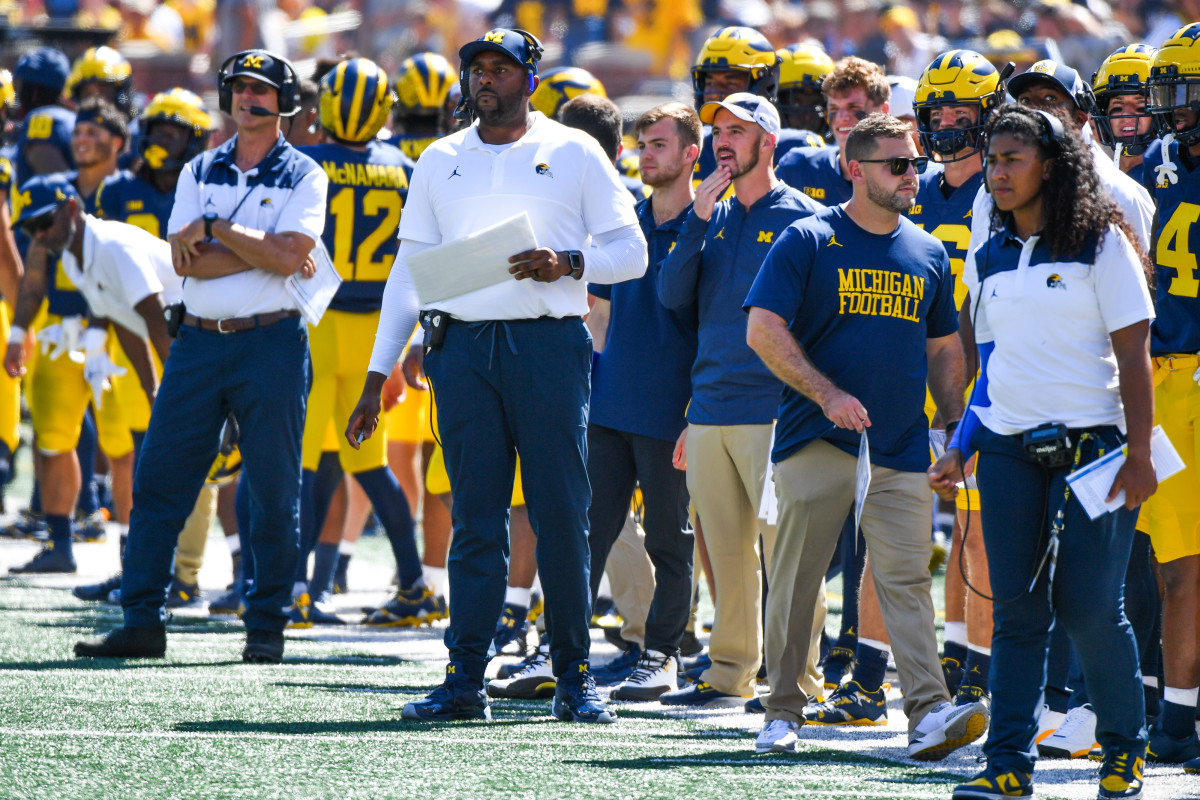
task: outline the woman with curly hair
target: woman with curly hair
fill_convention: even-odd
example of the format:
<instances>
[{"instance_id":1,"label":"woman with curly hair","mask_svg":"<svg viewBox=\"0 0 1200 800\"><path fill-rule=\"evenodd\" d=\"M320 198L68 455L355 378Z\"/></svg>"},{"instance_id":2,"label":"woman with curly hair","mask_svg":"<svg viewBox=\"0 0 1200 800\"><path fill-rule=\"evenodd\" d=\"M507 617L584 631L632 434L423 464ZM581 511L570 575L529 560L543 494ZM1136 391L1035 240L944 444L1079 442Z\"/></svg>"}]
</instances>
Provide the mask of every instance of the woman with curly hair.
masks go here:
<instances>
[{"instance_id":1,"label":"woman with curly hair","mask_svg":"<svg viewBox=\"0 0 1200 800\"><path fill-rule=\"evenodd\" d=\"M989 764L983 773L953 790L955 799L1031 796L1037 717L1044 688L1049 635L1054 624L1062 624L1077 647L1097 721L1095 734L1104 751L1099 798L1140 798L1146 743L1143 696L1136 641L1123 610L1123 581L1139 505L1157 489L1149 448L1154 407L1147 339L1153 312L1142 259L1132 242L1134 236L1096 174L1090 151L1073 129L1052 113L1013 105L999 108L987 125L986 179L994 204L991 237L967 257L964 273L982 368L968 410L942 458L930 470L930 485L943 497L953 497L968 457L978 451L983 534L991 578L995 627L991 660L992 727L984 749ZM1110 499L1125 491L1123 506L1092 521L1066 485L1066 474L1125 444L1129 453L1111 488Z\"/></svg>"}]
</instances>

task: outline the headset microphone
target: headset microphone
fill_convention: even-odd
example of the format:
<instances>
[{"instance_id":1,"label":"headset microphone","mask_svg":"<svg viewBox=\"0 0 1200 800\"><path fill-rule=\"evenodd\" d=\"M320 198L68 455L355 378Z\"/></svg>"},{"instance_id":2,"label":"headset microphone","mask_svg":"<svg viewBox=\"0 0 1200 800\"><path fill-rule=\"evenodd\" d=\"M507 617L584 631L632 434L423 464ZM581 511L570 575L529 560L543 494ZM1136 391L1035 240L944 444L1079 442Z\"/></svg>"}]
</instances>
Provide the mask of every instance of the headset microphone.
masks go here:
<instances>
[{"instance_id":1,"label":"headset microphone","mask_svg":"<svg viewBox=\"0 0 1200 800\"><path fill-rule=\"evenodd\" d=\"M256 106L250 106L247 110L252 116L267 117L278 117L282 115L275 112L272 112L265 108Z\"/></svg>"}]
</instances>

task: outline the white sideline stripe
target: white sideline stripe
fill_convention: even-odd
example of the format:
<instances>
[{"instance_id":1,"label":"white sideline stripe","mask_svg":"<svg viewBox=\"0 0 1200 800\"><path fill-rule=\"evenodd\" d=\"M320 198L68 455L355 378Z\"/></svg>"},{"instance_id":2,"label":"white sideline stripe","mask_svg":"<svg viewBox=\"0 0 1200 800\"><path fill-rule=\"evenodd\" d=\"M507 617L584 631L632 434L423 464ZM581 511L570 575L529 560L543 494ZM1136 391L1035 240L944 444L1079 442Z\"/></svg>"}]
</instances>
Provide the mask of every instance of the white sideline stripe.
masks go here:
<instances>
[{"instance_id":1,"label":"white sideline stripe","mask_svg":"<svg viewBox=\"0 0 1200 800\"><path fill-rule=\"evenodd\" d=\"M184 731L109 731L78 729L40 729L0 728L0 736L38 738L58 737L120 739L205 739L209 740L232 739L246 739L301 742L310 741L378 741L395 742L398 734L405 733L401 730L388 734L379 733L363 734L324 734L310 733L281 734L256 732ZM673 750L692 747L709 747L698 742L694 745L645 742L626 742L607 740L590 743L576 739L542 739L426 736L421 735L410 740L414 744L487 745L507 746L512 745L545 746L550 745L577 748L618 748L638 750ZM744 765L746 762L730 762Z\"/></svg>"}]
</instances>

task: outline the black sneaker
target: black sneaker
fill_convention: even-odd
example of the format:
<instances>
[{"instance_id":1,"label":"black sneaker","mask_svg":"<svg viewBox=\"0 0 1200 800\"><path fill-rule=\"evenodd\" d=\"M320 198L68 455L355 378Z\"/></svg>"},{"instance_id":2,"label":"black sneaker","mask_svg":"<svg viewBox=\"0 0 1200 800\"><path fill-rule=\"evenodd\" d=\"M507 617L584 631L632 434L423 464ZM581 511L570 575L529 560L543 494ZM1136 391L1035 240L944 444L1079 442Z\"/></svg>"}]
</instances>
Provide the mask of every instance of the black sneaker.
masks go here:
<instances>
[{"instance_id":1,"label":"black sneaker","mask_svg":"<svg viewBox=\"0 0 1200 800\"><path fill-rule=\"evenodd\" d=\"M165 605L169 609L198 608L203 606L203 602L199 588L197 584L188 584L178 579L173 577Z\"/></svg>"},{"instance_id":2,"label":"black sneaker","mask_svg":"<svg viewBox=\"0 0 1200 800\"><path fill-rule=\"evenodd\" d=\"M560 720L587 723L611 724L616 721L616 714L607 708L597 692L595 682L589 670L587 661L571 662L559 677L552 706L552 714Z\"/></svg>"},{"instance_id":3,"label":"black sneaker","mask_svg":"<svg viewBox=\"0 0 1200 800\"><path fill-rule=\"evenodd\" d=\"M77 572L77 566L72 553L67 549L60 548L56 549L53 542L47 542L43 549L30 561L23 565L10 568L10 574L45 574L56 573L61 574Z\"/></svg>"},{"instance_id":4,"label":"black sneaker","mask_svg":"<svg viewBox=\"0 0 1200 800\"><path fill-rule=\"evenodd\" d=\"M945 682L948 690L952 695L956 694L962 682L965 672L963 664L951 657L943 657L941 660L941 665Z\"/></svg>"},{"instance_id":5,"label":"black sneaker","mask_svg":"<svg viewBox=\"0 0 1200 800\"><path fill-rule=\"evenodd\" d=\"M73 588L73 595L81 600L95 602L105 602L113 590L120 588L123 573L118 573L98 584L83 585Z\"/></svg>"},{"instance_id":6,"label":"black sneaker","mask_svg":"<svg viewBox=\"0 0 1200 800\"><path fill-rule=\"evenodd\" d=\"M682 657L691 657L696 656L703 652L704 646L699 640L693 631L685 631L680 640L679 645L679 652Z\"/></svg>"},{"instance_id":7,"label":"black sneaker","mask_svg":"<svg viewBox=\"0 0 1200 800\"><path fill-rule=\"evenodd\" d=\"M243 661L247 663L276 664L282 661L284 649L284 637L282 632L253 629L248 629L247 638L242 657Z\"/></svg>"},{"instance_id":8,"label":"black sneaker","mask_svg":"<svg viewBox=\"0 0 1200 800\"><path fill-rule=\"evenodd\" d=\"M401 715L403 719L427 721L446 721L479 719L491 720L491 710L487 700L482 681L475 681L466 675L460 664L452 662L447 665L447 673L444 682L424 699L407 703L404 707Z\"/></svg>"},{"instance_id":9,"label":"black sneaker","mask_svg":"<svg viewBox=\"0 0 1200 800\"><path fill-rule=\"evenodd\" d=\"M235 586L210 602L208 607L209 613L213 615L230 614L238 614L242 601L240 585L235 583Z\"/></svg>"},{"instance_id":10,"label":"black sneaker","mask_svg":"<svg viewBox=\"0 0 1200 800\"><path fill-rule=\"evenodd\" d=\"M166 630L165 626L142 628L120 627L103 636L95 637L75 643L74 651L76 657L99 658L163 658L166 650Z\"/></svg>"}]
</instances>

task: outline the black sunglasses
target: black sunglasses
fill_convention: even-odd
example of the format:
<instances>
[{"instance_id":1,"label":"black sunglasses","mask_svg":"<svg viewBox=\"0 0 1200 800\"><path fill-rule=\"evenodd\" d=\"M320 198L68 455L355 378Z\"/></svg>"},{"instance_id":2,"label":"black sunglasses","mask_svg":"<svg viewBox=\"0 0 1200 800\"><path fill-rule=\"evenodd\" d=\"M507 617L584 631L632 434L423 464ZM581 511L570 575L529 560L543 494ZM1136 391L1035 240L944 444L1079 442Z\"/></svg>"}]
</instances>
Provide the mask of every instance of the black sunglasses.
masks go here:
<instances>
[{"instance_id":1,"label":"black sunglasses","mask_svg":"<svg viewBox=\"0 0 1200 800\"><path fill-rule=\"evenodd\" d=\"M18 224L21 230L29 239L34 239L38 233L45 231L51 228L54 223L55 211L51 211L29 219L23 220Z\"/></svg>"},{"instance_id":2,"label":"black sunglasses","mask_svg":"<svg viewBox=\"0 0 1200 800\"><path fill-rule=\"evenodd\" d=\"M857 159L861 163L885 163L889 165L892 175L899 176L905 175L910 165L911 165L916 174L922 174L926 171L929 161L929 157L919 156L917 157L897 157L886 159Z\"/></svg>"}]
</instances>

